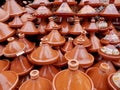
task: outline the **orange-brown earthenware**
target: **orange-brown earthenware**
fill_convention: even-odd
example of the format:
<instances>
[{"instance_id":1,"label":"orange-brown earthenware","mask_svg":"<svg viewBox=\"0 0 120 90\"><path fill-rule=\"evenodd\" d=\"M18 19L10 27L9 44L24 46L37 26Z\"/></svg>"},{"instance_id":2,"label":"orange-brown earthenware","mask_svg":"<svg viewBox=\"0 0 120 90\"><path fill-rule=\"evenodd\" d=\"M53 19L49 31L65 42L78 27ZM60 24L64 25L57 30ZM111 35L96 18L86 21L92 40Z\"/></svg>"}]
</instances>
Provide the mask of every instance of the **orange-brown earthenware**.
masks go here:
<instances>
[{"instance_id":1,"label":"orange-brown earthenware","mask_svg":"<svg viewBox=\"0 0 120 90\"><path fill-rule=\"evenodd\" d=\"M9 60L3 59L1 60L0 61L0 72L3 71L10 69L9 68L10 63Z\"/></svg>"},{"instance_id":2,"label":"orange-brown earthenware","mask_svg":"<svg viewBox=\"0 0 120 90\"><path fill-rule=\"evenodd\" d=\"M9 13L5 11L1 8L0 9L0 14L1 12L0 17L0 22L4 22L9 19Z\"/></svg>"},{"instance_id":3,"label":"orange-brown earthenware","mask_svg":"<svg viewBox=\"0 0 120 90\"><path fill-rule=\"evenodd\" d=\"M74 0L67 0L65 1L70 5L74 5L78 3ZM53 3L57 5L59 5L64 1L66 0L53 0L55 1Z\"/></svg>"},{"instance_id":4,"label":"orange-brown earthenware","mask_svg":"<svg viewBox=\"0 0 120 90\"><path fill-rule=\"evenodd\" d=\"M4 45L3 47L3 45L0 45L0 56L4 55L3 54Z\"/></svg>"}]
</instances>

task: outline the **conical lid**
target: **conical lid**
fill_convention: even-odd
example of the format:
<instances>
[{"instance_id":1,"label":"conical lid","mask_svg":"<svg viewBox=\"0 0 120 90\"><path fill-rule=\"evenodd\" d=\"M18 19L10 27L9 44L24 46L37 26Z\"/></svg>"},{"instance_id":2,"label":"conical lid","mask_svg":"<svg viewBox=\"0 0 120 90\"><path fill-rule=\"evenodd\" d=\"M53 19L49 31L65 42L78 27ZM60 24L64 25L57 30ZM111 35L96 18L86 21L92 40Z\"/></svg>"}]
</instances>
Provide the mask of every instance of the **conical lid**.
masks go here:
<instances>
[{"instance_id":1,"label":"conical lid","mask_svg":"<svg viewBox=\"0 0 120 90\"><path fill-rule=\"evenodd\" d=\"M97 7L103 4L99 1L101 0L88 0L86 1L89 1L89 5L92 6L97 6ZM86 0L85 0L81 0L79 4L80 6L84 6Z\"/></svg>"},{"instance_id":2,"label":"conical lid","mask_svg":"<svg viewBox=\"0 0 120 90\"><path fill-rule=\"evenodd\" d=\"M0 23L0 42L5 41L8 37L12 36L15 32L15 30L12 30L8 25L1 22Z\"/></svg>"},{"instance_id":3,"label":"conical lid","mask_svg":"<svg viewBox=\"0 0 120 90\"><path fill-rule=\"evenodd\" d=\"M52 86L51 82L47 79L39 77L39 71L37 70L32 70L30 73L30 77L32 78L26 81L20 86L19 90L52 90Z\"/></svg>"},{"instance_id":4,"label":"conical lid","mask_svg":"<svg viewBox=\"0 0 120 90\"><path fill-rule=\"evenodd\" d=\"M73 44L73 38L71 37L69 37L67 42L65 42L64 46L60 49L65 53L73 49L74 45Z\"/></svg>"},{"instance_id":5,"label":"conical lid","mask_svg":"<svg viewBox=\"0 0 120 90\"><path fill-rule=\"evenodd\" d=\"M34 0L33 3L32 3L28 5L34 8L38 8L40 4L41 3L45 3L45 5L47 5L52 4L48 1L50 0Z\"/></svg>"},{"instance_id":6,"label":"conical lid","mask_svg":"<svg viewBox=\"0 0 120 90\"><path fill-rule=\"evenodd\" d=\"M18 76L15 72L11 71L2 71L0 74L0 90L12 90L14 87L15 89L15 87L17 84L18 80Z\"/></svg>"},{"instance_id":7,"label":"conical lid","mask_svg":"<svg viewBox=\"0 0 120 90\"><path fill-rule=\"evenodd\" d=\"M89 68L86 72L88 76L89 74L89 76L92 80L94 84L96 89L99 90L106 90L110 89L110 88L107 81L108 76L112 73L115 73L110 71L110 67L109 64L105 63L101 63L99 67L93 67Z\"/></svg>"},{"instance_id":8,"label":"conical lid","mask_svg":"<svg viewBox=\"0 0 120 90\"><path fill-rule=\"evenodd\" d=\"M90 1L85 1L85 5L78 11L77 15L80 16L87 16L85 17L92 16L96 16L98 14L96 10L92 7L89 5L88 6L89 2Z\"/></svg>"},{"instance_id":9,"label":"conical lid","mask_svg":"<svg viewBox=\"0 0 120 90\"><path fill-rule=\"evenodd\" d=\"M35 64L38 65L52 64L53 63L57 61L59 57L59 53L55 50L52 49L47 42L47 38L42 38L42 44L37 48L30 54L30 61Z\"/></svg>"},{"instance_id":10,"label":"conical lid","mask_svg":"<svg viewBox=\"0 0 120 90\"><path fill-rule=\"evenodd\" d=\"M79 63L79 62L75 60L70 60L68 63L68 69L60 71L60 72L56 74L53 80L53 89L56 90L65 90L63 89L70 90L93 90L94 86L92 81L88 76L88 75L83 72L79 70L78 71Z\"/></svg>"},{"instance_id":11,"label":"conical lid","mask_svg":"<svg viewBox=\"0 0 120 90\"><path fill-rule=\"evenodd\" d=\"M40 7L34 12L34 15L37 17L47 17L52 15L52 13L49 8L46 7L44 3L40 3Z\"/></svg>"},{"instance_id":12,"label":"conical lid","mask_svg":"<svg viewBox=\"0 0 120 90\"><path fill-rule=\"evenodd\" d=\"M91 46L91 42L86 35L86 31L84 30L79 36L74 39L73 43L76 45L80 44L79 43L79 39L80 40L83 46L86 47L90 47Z\"/></svg>"},{"instance_id":13,"label":"conical lid","mask_svg":"<svg viewBox=\"0 0 120 90\"><path fill-rule=\"evenodd\" d=\"M108 45L101 47L98 51L98 53L106 59L115 60L119 60L120 58L120 51L113 45L108 44Z\"/></svg>"},{"instance_id":14,"label":"conical lid","mask_svg":"<svg viewBox=\"0 0 120 90\"><path fill-rule=\"evenodd\" d=\"M51 81L52 81L54 77L60 70L56 68L52 65L46 65L42 66L39 70L39 73L40 77L46 78L47 79Z\"/></svg>"},{"instance_id":15,"label":"conical lid","mask_svg":"<svg viewBox=\"0 0 120 90\"><path fill-rule=\"evenodd\" d=\"M72 59L75 59L79 61L80 66L84 67L82 68L88 67L92 65L94 61L94 57L89 53L87 52L86 48L82 45L76 45L73 49L65 53L65 57L67 61L68 59L68 61ZM79 43L81 43L80 40Z\"/></svg>"},{"instance_id":16,"label":"conical lid","mask_svg":"<svg viewBox=\"0 0 120 90\"><path fill-rule=\"evenodd\" d=\"M10 63L9 60L3 59L1 59L0 62L0 72L3 71L10 69L9 68Z\"/></svg>"},{"instance_id":17,"label":"conical lid","mask_svg":"<svg viewBox=\"0 0 120 90\"><path fill-rule=\"evenodd\" d=\"M0 9L0 22L4 22L9 19L9 13L5 11L1 8Z\"/></svg>"},{"instance_id":18,"label":"conical lid","mask_svg":"<svg viewBox=\"0 0 120 90\"><path fill-rule=\"evenodd\" d=\"M26 22L25 23L20 30L17 30L21 33L23 33L28 35L32 35L39 34L38 28L37 30L33 22L32 21L28 21Z\"/></svg>"},{"instance_id":19,"label":"conical lid","mask_svg":"<svg viewBox=\"0 0 120 90\"><path fill-rule=\"evenodd\" d=\"M4 55L3 54L4 45L3 47L3 45L0 45L0 56Z\"/></svg>"},{"instance_id":20,"label":"conical lid","mask_svg":"<svg viewBox=\"0 0 120 90\"><path fill-rule=\"evenodd\" d=\"M15 72L19 75L21 76L29 73L29 72L33 67L33 65L29 63L27 58L24 56L20 56L16 58L11 62L10 69L10 71L14 71Z\"/></svg>"},{"instance_id":21,"label":"conical lid","mask_svg":"<svg viewBox=\"0 0 120 90\"><path fill-rule=\"evenodd\" d=\"M58 32L57 27L54 27L52 31L45 37L48 38L48 42L50 45L57 46L63 45L65 42L65 38Z\"/></svg>"},{"instance_id":22,"label":"conical lid","mask_svg":"<svg viewBox=\"0 0 120 90\"><path fill-rule=\"evenodd\" d=\"M105 9L101 12L100 13L101 16L112 17L120 17L120 15L115 5L114 4L114 0L110 0L110 4L107 5Z\"/></svg>"},{"instance_id":23,"label":"conical lid","mask_svg":"<svg viewBox=\"0 0 120 90\"><path fill-rule=\"evenodd\" d=\"M24 53L25 45L25 44L16 40L14 40L14 37L9 37L8 40L9 42L3 50L3 54L7 57L13 57L18 56Z\"/></svg>"},{"instance_id":24,"label":"conical lid","mask_svg":"<svg viewBox=\"0 0 120 90\"><path fill-rule=\"evenodd\" d=\"M73 35L80 35L81 32L83 32L83 29L80 23L80 21L78 17L75 17L74 24L74 26L70 29L69 33Z\"/></svg>"},{"instance_id":25,"label":"conical lid","mask_svg":"<svg viewBox=\"0 0 120 90\"><path fill-rule=\"evenodd\" d=\"M75 14L70 7L66 1L62 2L62 3L55 13L54 14L62 16L73 16Z\"/></svg>"},{"instance_id":26,"label":"conical lid","mask_svg":"<svg viewBox=\"0 0 120 90\"><path fill-rule=\"evenodd\" d=\"M24 34L20 33L18 34L19 38L19 41L24 43L25 45L25 51L24 49L25 53L28 53L32 51L35 47L35 43L31 42L26 39Z\"/></svg>"},{"instance_id":27,"label":"conical lid","mask_svg":"<svg viewBox=\"0 0 120 90\"><path fill-rule=\"evenodd\" d=\"M53 17L49 17L49 22L45 29L46 31L50 31L54 28L52 27L58 27L59 30L60 28L60 26L55 23L53 19Z\"/></svg>"},{"instance_id":28,"label":"conical lid","mask_svg":"<svg viewBox=\"0 0 120 90\"><path fill-rule=\"evenodd\" d=\"M15 0L6 0L6 2L4 6L4 10L8 12L10 15L11 16L20 15L25 12L25 9L18 4L17 3Z\"/></svg>"},{"instance_id":29,"label":"conical lid","mask_svg":"<svg viewBox=\"0 0 120 90\"><path fill-rule=\"evenodd\" d=\"M12 22L9 22L9 26L14 28L18 28L23 26L23 23L19 17L19 16L16 15L13 20Z\"/></svg>"},{"instance_id":30,"label":"conical lid","mask_svg":"<svg viewBox=\"0 0 120 90\"><path fill-rule=\"evenodd\" d=\"M90 40L92 44L88 49L89 52L97 52L99 48L101 48L102 45L101 44L99 38L94 34L96 33L91 33L90 36Z\"/></svg>"},{"instance_id":31,"label":"conical lid","mask_svg":"<svg viewBox=\"0 0 120 90\"><path fill-rule=\"evenodd\" d=\"M66 1L68 4L69 5L74 5L78 3L74 0L66 0ZM65 0L54 0L54 2L53 3L57 5L60 5L61 3L65 1Z\"/></svg>"},{"instance_id":32,"label":"conical lid","mask_svg":"<svg viewBox=\"0 0 120 90\"><path fill-rule=\"evenodd\" d=\"M91 23L87 26L85 28L86 31L90 32L94 32L98 31L98 28L95 22L95 19L93 17L91 20Z\"/></svg>"}]
</instances>

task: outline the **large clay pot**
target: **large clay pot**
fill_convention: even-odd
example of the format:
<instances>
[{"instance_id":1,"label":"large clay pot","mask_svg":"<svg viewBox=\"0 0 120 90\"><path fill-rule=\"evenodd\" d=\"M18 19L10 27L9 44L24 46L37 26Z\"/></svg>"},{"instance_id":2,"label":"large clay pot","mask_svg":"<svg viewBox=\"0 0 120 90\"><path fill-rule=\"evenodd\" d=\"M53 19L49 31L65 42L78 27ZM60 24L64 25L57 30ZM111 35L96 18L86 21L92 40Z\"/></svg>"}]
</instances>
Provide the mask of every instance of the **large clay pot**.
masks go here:
<instances>
[{"instance_id":1,"label":"large clay pot","mask_svg":"<svg viewBox=\"0 0 120 90\"><path fill-rule=\"evenodd\" d=\"M47 79L39 77L39 71L37 70L32 70L30 73L30 79L26 81L20 86L19 90L52 90L52 86L51 82Z\"/></svg>"},{"instance_id":2,"label":"large clay pot","mask_svg":"<svg viewBox=\"0 0 120 90\"><path fill-rule=\"evenodd\" d=\"M94 90L94 86L92 80L87 76L89 75L87 75L81 71L79 69L78 71L79 63L79 62L75 60L70 60L68 63L68 69L63 70L56 74L53 80L53 90Z\"/></svg>"}]
</instances>

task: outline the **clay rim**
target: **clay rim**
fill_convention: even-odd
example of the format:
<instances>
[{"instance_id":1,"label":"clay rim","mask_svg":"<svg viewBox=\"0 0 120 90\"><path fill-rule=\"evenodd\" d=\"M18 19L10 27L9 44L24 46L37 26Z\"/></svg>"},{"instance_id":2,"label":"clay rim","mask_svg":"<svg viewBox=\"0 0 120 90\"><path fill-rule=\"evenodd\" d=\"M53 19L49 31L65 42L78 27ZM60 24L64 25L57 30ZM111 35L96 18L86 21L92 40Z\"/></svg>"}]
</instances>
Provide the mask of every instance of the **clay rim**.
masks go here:
<instances>
[{"instance_id":1,"label":"clay rim","mask_svg":"<svg viewBox=\"0 0 120 90\"><path fill-rule=\"evenodd\" d=\"M1 70L4 71L6 70L9 69L10 63L10 61L6 59L0 61L6 62L7 62L7 63L3 69Z\"/></svg>"}]
</instances>

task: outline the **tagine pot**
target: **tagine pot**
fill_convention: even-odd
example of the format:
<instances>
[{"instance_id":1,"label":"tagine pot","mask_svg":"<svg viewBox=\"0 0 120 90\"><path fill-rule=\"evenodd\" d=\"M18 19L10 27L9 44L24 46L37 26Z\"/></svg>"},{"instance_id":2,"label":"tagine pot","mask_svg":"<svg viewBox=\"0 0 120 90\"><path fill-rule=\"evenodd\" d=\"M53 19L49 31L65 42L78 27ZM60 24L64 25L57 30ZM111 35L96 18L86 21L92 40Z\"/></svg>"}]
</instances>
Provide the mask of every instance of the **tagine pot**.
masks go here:
<instances>
[{"instance_id":1,"label":"tagine pot","mask_svg":"<svg viewBox=\"0 0 120 90\"><path fill-rule=\"evenodd\" d=\"M92 67L90 68L86 71L87 75L91 78L94 84L96 89L99 90L112 90L109 86L107 80L108 76L112 73L115 73L113 72L110 73L110 68L109 64L105 63L101 63L99 67Z\"/></svg>"},{"instance_id":2,"label":"tagine pot","mask_svg":"<svg viewBox=\"0 0 120 90\"><path fill-rule=\"evenodd\" d=\"M18 75L14 72L12 71L4 71L0 72L0 90L14 90L14 89L16 86L19 79Z\"/></svg>"},{"instance_id":3,"label":"tagine pot","mask_svg":"<svg viewBox=\"0 0 120 90\"><path fill-rule=\"evenodd\" d=\"M39 76L39 71L37 70L32 70L30 73L30 79L26 81L20 86L19 90L52 90L52 83L47 79L43 78Z\"/></svg>"},{"instance_id":4,"label":"tagine pot","mask_svg":"<svg viewBox=\"0 0 120 90\"><path fill-rule=\"evenodd\" d=\"M10 69L9 68L10 63L9 60L5 59L1 59L0 62L0 72L3 71Z\"/></svg>"},{"instance_id":5,"label":"tagine pot","mask_svg":"<svg viewBox=\"0 0 120 90\"><path fill-rule=\"evenodd\" d=\"M120 71L118 69L118 71L109 75L108 80L109 86L114 90L119 90L120 88L120 81L119 83L120 79Z\"/></svg>"},{"instance_id":6,"label":"tagine pot","mask_svg":"<svg viewBox=\"0 0 120 90\"><path fill-rule=\"evenodd\" d=\"M72 60L72 58L69 62L68 60L68 69L63 70L56 74L53 80L53 84L52 82L53 86L53 90L85 90L83 89L88 90L94 90L94 86L92 81L89 77L88 75L83 72L79 70L78 71L79 63L77 60ZM87 82L87 86L86 84ZM60 83L61 82L63 83Z\"/></svg>"}]
</instances>

